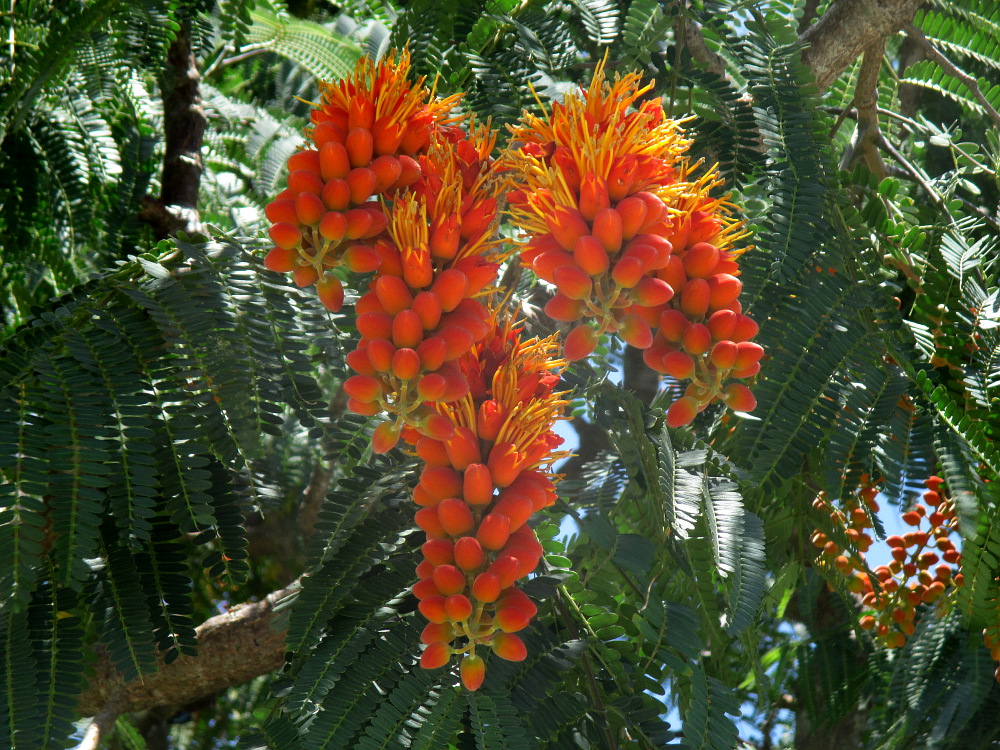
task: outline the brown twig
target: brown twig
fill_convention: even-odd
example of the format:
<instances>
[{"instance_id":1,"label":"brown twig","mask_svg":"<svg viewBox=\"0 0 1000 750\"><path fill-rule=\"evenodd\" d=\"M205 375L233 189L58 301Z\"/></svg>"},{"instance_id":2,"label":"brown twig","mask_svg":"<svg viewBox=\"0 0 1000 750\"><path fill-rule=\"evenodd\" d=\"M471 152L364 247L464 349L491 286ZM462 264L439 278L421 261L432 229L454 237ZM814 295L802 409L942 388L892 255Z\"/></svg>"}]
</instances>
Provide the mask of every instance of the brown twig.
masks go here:
<instances>
[{"instance_id":1,"label":"brown twig","mask_svg":"<svg viewBox=\"0 0 1000 750\"><path fill-rule=\"evenodd\" d=\"M802 13L797 28L797 34L802 35L810 26L817 16L820 3L820 0L806 0L803 7Z\"/></svg>"},{"instance_id":2,"label":"brown twig","mask_svg":"<svg viewBox=\"0 0 1000 750\"><path fill-rule=\"evenodd\" d=\"M902 26L908 37L912 39L922 47L928 58L937 63L946 73L962 82L972 93L996 127L1000 128L1000 113L993 106L981 90L976 79L963 71L940 52L919 28L908 22Z\"/></svg>"},{"instance_id":3,"label":"brown twig","mask_svg":"<svg viewBox=\"0 0 1000 750\"><path fill-rule=\"evenodd\" d=\"M871 172L877 175L880 179L885 177L886 169L878 149L878 145L881 135L878 118L878 83L886 42L885 38L881 38L866 49L855 87L854 100L857 113L857 123L851 147L845 151L842 168L848 167L850 163L859 158L863 159Z\"/></svg>"},{"instance_id":4,"label":"brown twig","mask_svg":"<svg viewBox=\"0 0 1000 750\"><path fill-rule=\"evenodd\" d=\"M588 692L593 704L601 716L606 716L607 710L602 700L596 678L586 653L581 653L581 662L586 675ZM581 635L563 599L562 592L557 591L554 601L559 612L571 635L574 639L581 640ZM604 735L607 749L614 750L618 747L606 721L601 724L601 730Z\"/></svg>"},{"instance_id":5,"label":"brown twig","mask_svg":"<svg viewBox=\"0 0 1000 750\"><path fill-rule=\"evenodd\" d=\"M119 710L117 700L113 697L101 711L96 714L76 750L97 750L101 745L113 732L117 718L123 713Z\"/></svg>"}]
</instances>

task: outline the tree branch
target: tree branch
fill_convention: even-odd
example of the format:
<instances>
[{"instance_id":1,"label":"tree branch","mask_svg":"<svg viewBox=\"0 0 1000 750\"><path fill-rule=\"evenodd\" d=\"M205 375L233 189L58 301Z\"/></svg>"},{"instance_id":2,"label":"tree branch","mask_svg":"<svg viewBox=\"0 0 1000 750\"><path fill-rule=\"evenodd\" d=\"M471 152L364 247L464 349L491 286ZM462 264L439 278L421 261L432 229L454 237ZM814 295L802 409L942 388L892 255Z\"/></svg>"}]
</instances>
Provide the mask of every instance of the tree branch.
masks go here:
<instances>
[{"instance_id":1,"label":"tree branch","mask_svg":"<svg viewBox=\"0 0 1000 750\"><path fill-rule=\"evenodd\" d=\"M198 213L198 197L203 165L201 153L206 122L200 94L200 75L191 41L190 21L185 21L168 49L167 60L168 65L161 82L163 94L165 154L159 199L146 196L139 218L151 225L160 239L183 230L189 234L202 234L203 230Z\"/></svg>"},{"instance_id":2,"label":"tree branch","mask_svg":"<svg viewBox=\"0 0 1000 750\"><path fill-rule=\"evenodd\" d=\"M917 9L924 0L883 0L876 2L869 0L835 0L825 13L799 36L799 41L807 45L802 54L803 62L812 70L819 90L823 91L866 49L879 39L887 37L911 22Z\"/></svg>"},{"instance_id":3,"label":"tree branch","mask_svg":"<svg viewBox=\"0 0 1000 750\"><path fill-rule=\"evenodd\" d=\"M720 77L726 77L725 63L722 57L708 47L703 34L701 26L694 18L684 18L683 29L684 43L693 59L705 65L708 70Z\"/></svg>"},{"instance_id":4,"label":"tree branch","mask_svg":"<svg viewBox=\"0 0 1000 750\"><path fill-rule=\"evenodd\" d=\"M886 176L886 169L877 147L881 136L877 112L878 96L878 80L885 50L885 38L876 40L865 50L862 64L855 87L854 102L857 109L857 124L850 148L846 150L840 166L845 169L858 158L863 158L870 171L881 179Z\"/></svg>"},{"instance_id":5,"label":"tree branch","mask_svg":"<svg viewBox=\"0 0 1000 750\"><path fill-rule=\"evenodd\" d=\"M285 644L285 629L275 611L276 605L298 588L298 581L272 593L259 602L237 605L225 613L206 620L196 630L198 653L194 656L182 656L169 665L162 665L159 671L126 683L104 654L99 659L95 671L77 705L78 712L84 716L111 716L111 724L118 715L165 705L184 705L280 668L284 664Z\"/></svg>"}]
</instances>

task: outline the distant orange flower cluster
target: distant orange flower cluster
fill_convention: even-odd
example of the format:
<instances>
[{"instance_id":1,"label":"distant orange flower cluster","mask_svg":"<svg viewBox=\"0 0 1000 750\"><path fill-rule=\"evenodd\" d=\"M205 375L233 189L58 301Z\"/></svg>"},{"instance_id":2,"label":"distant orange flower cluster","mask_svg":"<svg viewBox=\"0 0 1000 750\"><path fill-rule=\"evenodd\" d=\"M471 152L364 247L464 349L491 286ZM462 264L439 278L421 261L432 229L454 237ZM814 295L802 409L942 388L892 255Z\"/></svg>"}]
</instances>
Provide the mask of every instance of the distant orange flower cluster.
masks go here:
<instances>
[{"instance_id":1,"label":"distant orange flower cluster","mask_svg":"<svg viewBox=\"0 0 1000 750\"><path fill-rule=\"evenodd\" d=\"M964 584L964 576L960 571L961 555L951 537L958 534L955 504L944 495L941 477L931 476L925 480L924 501L902 515L903 522L915 528L901 535L891 535L885 541L890 549L891 563L874 568L875 582L865 571L865 556L874 541L867 532L873 525L869 515L878 513L877 486L866 479L856 497L835 508L823 497L817 498L813 507L828 513L833 524L843 529L849 547L845 549L821 531L814 532L812 543L821 550L820 566L835 569L846 576L849 590L860 595L864 613L859 622L861 629L874 631L875 637L888 648L900 648L915 631L920 603L937 603L939 608L947 609L951 604L948 594Z\"/></svg>"},{"instance_id":2,"label":"distant orange flower cluster","mask_svg":"<svg viewBox=\"0 0 1000 750\"><path fill-rule=\"evenodd\" d=\"M543 552L528 519L556 501L552 463L565 455L552 428L567 404L556 389L564 361L557 338L525 339L494 293L499 269L512 253L498 238L498 200L505 189L514 223L532 236L522 247L521 261L559 289L546 309L555 320L596 319L572 330L565 343L566 358L586 357L605 330L643 348L650 367L694 382L667 415L671 425L685 424L717 397L739 411L754 408L747 387L722 381L754 375L762 350L750 341L757 326L740 311L737 254L730 246L743 235L724 202L707 196L718 180L713 173L689 183L681 129L653 102L637 103L644 91L635 75L607 84L599 67L589 91L555 106L548 121L526 116L500 160L492 160L496 134L487 126L451 113L457 98L436 99L421 79L411 84L408 53L376 63L363 59L350 78L324 86L307 134L313 143L289 158L289 184L266 209L275 245L264 261L273 271L290 272L300 288L315 285L320 299L331 312L342 308L347 273L371 274L355 308L359 341L346 359L354 374L343 383L351 411L365 415L389 414L372 435L373 450L384 453L402 441L425 465L413 494L417 524L426 534L414 592L429 623L422 633L424 668L440 668L461 654L460 675L468 690L477 690L485 678L485 653L520 661L527 651L519 636L538 608L515 584L536 569Z\"/></svg>"}]
</instances>

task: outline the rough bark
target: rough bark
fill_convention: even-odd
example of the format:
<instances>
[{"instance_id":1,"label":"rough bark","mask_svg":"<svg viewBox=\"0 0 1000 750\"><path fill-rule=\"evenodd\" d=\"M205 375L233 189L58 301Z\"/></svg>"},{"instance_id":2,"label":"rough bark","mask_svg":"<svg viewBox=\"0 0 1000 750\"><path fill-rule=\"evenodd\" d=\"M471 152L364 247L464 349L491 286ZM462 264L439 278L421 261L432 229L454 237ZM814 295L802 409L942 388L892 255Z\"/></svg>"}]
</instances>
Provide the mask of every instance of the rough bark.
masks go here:
<instances>
[{"instance_id":1,"label":"rough bark","mask_svg":"<svg viewBox=\"0 0 1000 750\"><path fill-rule=\"evenodd\" d=\"M201 153L206 125L206 119L200 94L200 74L191 42L190 22L184 22L170 46L167 55L167 67L161 81L164 112L164 158L160 198L146 196L140 211L140 218L151 225L160 239L181 231L191 234L203 233L198 211L198 198L203 165Z\"/></svg>"},{"instance_id":2,"label":"rough bark","mask_svg":"<svg viewBox=\"0 0 1000 750\"><path fill-rule=\"evenodd\" d=\"M836 0L815 24L806 29L798 39L807 45L803 52L802 59L813 72L818 90L825 90L866 48L899 30L911 21L923 0Z\"/></svg>"},{"instance_id":3,"label":"rough bark","mask_svg":"<svg viewBox=\"0 0 1000 750\"><path fill-rule=\"evenodd\" d=\"M166 705L186 705L205 696L245 682L281 667L285 658L284 627L279 627L274 609L279 601L290 594L297 583L287 588L273 592L261 601L238 605L226 613L208 619L197 628L198 652L196 656L182 656L157 672L126 683L107 658L99 659L95 671L78 703L78 712L84 716L94 716L113 705L116 715Z\"/></svg>"}]
</instances>

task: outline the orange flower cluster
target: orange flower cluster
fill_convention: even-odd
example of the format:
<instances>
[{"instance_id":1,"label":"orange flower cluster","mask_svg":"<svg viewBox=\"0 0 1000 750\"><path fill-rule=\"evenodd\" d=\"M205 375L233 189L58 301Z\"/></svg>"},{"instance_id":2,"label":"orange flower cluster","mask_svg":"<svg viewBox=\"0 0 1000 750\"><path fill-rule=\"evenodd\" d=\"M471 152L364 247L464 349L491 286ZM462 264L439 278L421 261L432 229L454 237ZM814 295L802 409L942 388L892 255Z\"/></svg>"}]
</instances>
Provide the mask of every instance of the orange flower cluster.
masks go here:
<instances>
[{"instance_id":1,"label":"orange flower cluster","mask_svg":"<svg viewBox=\"0 0 1000 750\"><path fill-rule=\"evenodd\" d=\"M545 308L552 319L579 323L567 336L564 355L572 361L590 355L603 331L619 334L625 342L644 350L648 366L679 380L692 380L684 395L671 406L667 418L671 427L686 424L717 398L738 411L751 411L757 403L745 384L723 385L727 378L750 378L759 371L763 349L752 341L758 325L741 311L737 241L744 236L741 223L729 216L727 201L708 195L720 181L714 170L697 180L689 179L694 167L684 157L690 142L684 139L679 123L666 117L658 99L639 101L652 86L639 87L639 74L628 74L608 83L600 64L588 91L553 105L546 120L528 114L512 132L512 143L500 161L508 172L508 199L513 222L530 236L522 248L521 262L558 290Z\"/></svg>"},{"instance_id":2,"label":"orange flower cluster","mask_svg":"<svg viewBox=\"0 0 1000 750\"><path fill-rule=\"evenodd\" d=\"M404 425L417 427L425 434L439 439L450 435L451 425L431 405L458 400L468 393L468 383L458 363L490 330L490 315L477 297L489 290L496 277L499 264L505 257L494 237L498 209L490 155L496 138L488 128L471 123L468 137L456 128L441 128L433 134L428 152L419 157L420 176L407 193L396 200L390 210L388 228L390 237L375 243L381 262L367 292L355 305L361 341L346 359L356 374L344 383L350 410L371 416L385 410L396 418L377 427L373 440L374 450L383 453L394 446Z\"/></svg>"},{"instance_id":3,"label":"orange flower cluster","mask_svg":"<svg viewBox=\"0 0 1000 750\"><path fill-rule=\"evenodd\" d=\"M859 507L831 511L831 519L847 527L845 533L857 546L855 551L841 554L837 545L820 532L813 535L813 541L840 572L849 577L848 589L861 595L866 612L858 622L862 629L875 631L877 639L889 648L900 648L915 630L916 607L922 603L940 602L945 609L950 603L946 596L948 587L961 587L965 578L959 571L961 556L950 536L958 530L954 503L943 497L940 491L943 480L934 475L925 480L924 502L901 516L906 524L915 527L914 531L887 537L886 542L891 550L892 562L874 569L878 589L863 571L863 554L871 543L871 537L856 530L872 526L867 513ZM877 490L874 486L865 486L858 493L873 514L879 508L874 500ZM813 505L828 511L831 507L824 499L818 499ZM921 529L926 520L927 529Z\"/></svg>"},{"instance_id":4,"label":"orange flower cluster","mask_svg":"<svg viewBox=\"0 0 1000 750\"><path fill-rule=\"evenodd\" d=\"M426 646L420 664L428 670L446 665L453 654L463 654L459 672L466 687L476 691L484 679L485 663L477 648L488 648L501 658L518 661L526 657L526 648L516 633L527 626L538 608L514 583L535 570L543 551L528 522L533 513L556 502L550 465L565 454L556 450L562 441L551 429L567 403L553 390L559 378L555 370L566 364L554 357L558 345L552 338L523 341L509 319L491 324L490 332L459 363L470 390L454 402L435 401L434 411L451 426L450 435L437 438L408 427L402 433L426 465L412 497L420 507L415 519L427 536L414 593L419 598L419 611L430 621L420 637Z\"/></svg>"},{"instance_id":5,"label":"orange flower cluster","mask_svg":"<svg viewBox=\"0 0 1000 750\"><path fill-rule=\"evenodd\" d=\"M268 233L276 246L266 256L265 265L273 271L292 273L295 283L302 288L315 284L319 298L333 312L342 307L344 293L341 281L333 270L342 265L355 272L364 273L377 269L383 260L374 241L386 231L388 219L377 197L391 197L416 182L422 174L417 157L428 149L434 129L445 120L458 98L435 99L422 78L412 85L407 78L410 67L409 53L403 51L397 59L391 55L377 64L363 57L351 76L336 83L321 83L322 100L311 113L312 125L307 132L315 148L305 148L288 158L288 186L264 210L272 225Z\"/></svg>"}]
</instances>

